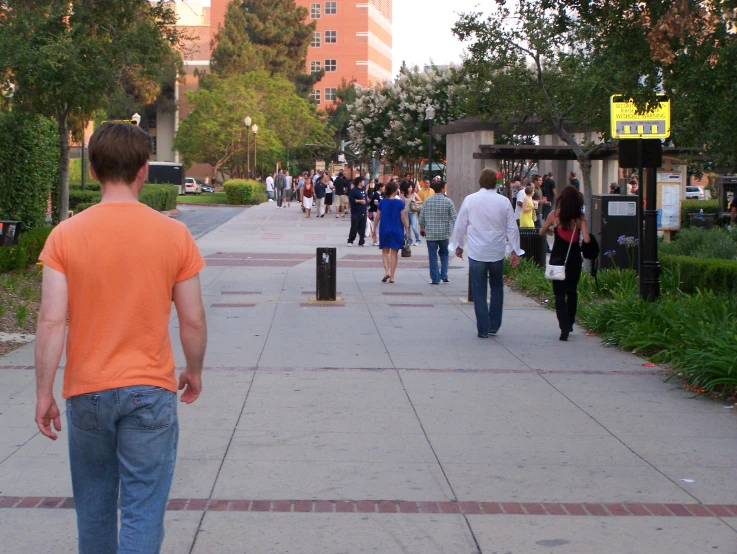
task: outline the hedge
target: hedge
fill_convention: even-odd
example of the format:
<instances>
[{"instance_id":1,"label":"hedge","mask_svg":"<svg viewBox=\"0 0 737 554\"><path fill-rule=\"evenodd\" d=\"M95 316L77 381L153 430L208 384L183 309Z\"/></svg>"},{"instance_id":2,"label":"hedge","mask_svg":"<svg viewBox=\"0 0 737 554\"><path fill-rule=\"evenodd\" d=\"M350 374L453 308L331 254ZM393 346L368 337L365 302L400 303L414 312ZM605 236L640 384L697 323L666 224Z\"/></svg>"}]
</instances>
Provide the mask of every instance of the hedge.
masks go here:
<instances>
[{"instance_id":1,"label":"hedge","mask_svg":"<svg viewBox=\"0 0 737 554\"><path fill-rule=\"evenodd\" d=\"M0 247L0 273L17 269L22 269L36 262L53 227L45 227L37 227L28 231L22 230L18 245L10 247Z\"/></svg>"},{"instance_id":2,"label":"hedge","mask_svg":"<svg viewBox=\"0 0 737 554\"><path fill-rule=\"evenodd\" d=\"M47 201L55 183L58 183L59 167L59 158L58 135L53 121L41 117L28 115L16 109L6 113L0 113L0 220L10 220L21 221L25 230L45 226Z\"/></svg>"},{"instance_id":3,"label":"hedge","mask_svg":"<svg viewBox=\"0 0 737 554\"><path fill-rule=\"evenodd\" d=\"M139 201L158 211L167 211L176 209L176 205L178 193L178 187L170 185L145 185L139 197ZM93 190L87 190L83 191L78 188L74 188L69 190L69 205L71 210L78 213L100 202L101 198L101 192Z\"/></svg>"},{"instance_id":4,"label":"hedge","mask_svg":"<svg viewBox=\"0 0 737 554\"><path fill-rule=\"evenodd\" d=\"M227 203L231 205L254 205L266 202L268 198L266 192L265 185L256 181L239 179L234 179L225 182L223 186L226 194Z\"/></svg>"},{"instance_id":5,"label":"hedge","mask_svg":"<svg viewBox=\"0 0 737 554\"><path fill-rule=\"evenodd\" d=\"M709 290L715 293L732 293L737 292L737 261L683 256L662 255L658 258L661 266L679 274L679 289L684 293L690 294L699 290L704 291Z\"/></svg>"},{"instance_id":6,"label":"hedge","mask_svg":"<svg viewBox=\"0 0 737 554\"><path fill-rule=\"evenodd\" d=\"M716 218L716 224L721 226L721 222L718 217L719 204L717 199L710 200L683 200L681 206L681 227L686 228L690 226L690 219L688 214L695 213L699 213L702 209L705 214L714 214Z\"/></svg>"}]
</instances>

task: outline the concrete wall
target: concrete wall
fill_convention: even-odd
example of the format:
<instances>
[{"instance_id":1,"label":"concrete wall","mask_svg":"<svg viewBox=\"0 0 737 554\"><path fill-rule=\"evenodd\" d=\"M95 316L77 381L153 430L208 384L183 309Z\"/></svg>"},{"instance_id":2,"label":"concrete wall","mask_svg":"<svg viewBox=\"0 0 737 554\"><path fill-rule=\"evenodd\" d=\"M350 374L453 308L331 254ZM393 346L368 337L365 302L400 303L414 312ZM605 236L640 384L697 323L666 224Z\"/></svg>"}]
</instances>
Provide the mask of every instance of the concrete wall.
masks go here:
<instances>
[{"instance_id":1,"label":"concrete wall","mask_svg":"<svg viewBox=\"0 0 737 554\"><path fill-rule=\"evenodd\" d=\"M156 131L157 141L157 148L156 161L167 162L175 162L175 154L173 151L173 144L175 124L175 113L164 113L157 110L157 127Z\"/></svg>"},{"instance_id":2,"label":"concrete wall","mask_svg":"<svg viewBox=\"0 0 737 554\"><path fill-rule=\"evenodd\" d=\"M473 154L479 152L479 145L494 144L494 131L477 131L466 133L452 134L447 136L446 162L447 195L454 203L458 210L461 206L463 199L468 195L475 192L479 189L478 181L481 170L488 167L498 171L499 162L495 160L478 160L473 158Z\"/></svg>"}]
</instances>

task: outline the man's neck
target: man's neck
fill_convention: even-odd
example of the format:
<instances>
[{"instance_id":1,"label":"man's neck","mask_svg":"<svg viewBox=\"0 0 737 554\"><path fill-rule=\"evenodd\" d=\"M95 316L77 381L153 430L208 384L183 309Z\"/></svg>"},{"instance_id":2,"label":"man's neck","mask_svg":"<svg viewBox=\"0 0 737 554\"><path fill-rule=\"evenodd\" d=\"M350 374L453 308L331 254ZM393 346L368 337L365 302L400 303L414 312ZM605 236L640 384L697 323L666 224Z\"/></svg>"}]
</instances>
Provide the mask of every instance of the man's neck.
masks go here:
<instances>
[{"instance_id":1,"label":"man's neck","mask_svg":"<svg viewBox=\"0 0 737 554\"><path fill-rule=\"evenodd\" d=\"M102 198L100 203L138 203L138 195L133 185L122 183L109 183L101 185L101 192Z\"/></svg>"}]
</instances>

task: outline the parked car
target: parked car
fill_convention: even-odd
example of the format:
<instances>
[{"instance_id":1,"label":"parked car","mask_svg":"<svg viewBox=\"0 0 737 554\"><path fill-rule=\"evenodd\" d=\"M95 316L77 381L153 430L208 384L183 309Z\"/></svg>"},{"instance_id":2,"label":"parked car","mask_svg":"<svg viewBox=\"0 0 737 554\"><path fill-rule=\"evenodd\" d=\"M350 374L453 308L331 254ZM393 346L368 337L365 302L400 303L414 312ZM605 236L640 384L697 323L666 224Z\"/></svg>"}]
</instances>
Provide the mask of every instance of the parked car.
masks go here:
<instances>
[{"instance_id":1,"label":"parked car","mask_svg":"<svg viewBox=\"0 0 737 554\"><path fill-rule=\"evenodd\" d=\"M686 186L686 199L691 199L704 200L705 198L703 189L697 186Z\"/></svg>"},{"instance_id":2,"label":"parked car","mask_svg":"<svg viewBox=\"0 0 737 554\"><path fill-rule=\"evenodd\" d=\"M200 181L198 181L200 185L203 192L210 193L214 193L215 191L214 187L210 185L204 183Z\"/></svg>"},{"instance_id":3,"label":"parked car","mask_svg":"<svg viewBox=\"0 0 737 554\"><path fill-rule=\"evenodd\" d=\"M195 179L188 176L185 180L185 194L202 194L202 189Z\"/></svg>"}]
</instances>

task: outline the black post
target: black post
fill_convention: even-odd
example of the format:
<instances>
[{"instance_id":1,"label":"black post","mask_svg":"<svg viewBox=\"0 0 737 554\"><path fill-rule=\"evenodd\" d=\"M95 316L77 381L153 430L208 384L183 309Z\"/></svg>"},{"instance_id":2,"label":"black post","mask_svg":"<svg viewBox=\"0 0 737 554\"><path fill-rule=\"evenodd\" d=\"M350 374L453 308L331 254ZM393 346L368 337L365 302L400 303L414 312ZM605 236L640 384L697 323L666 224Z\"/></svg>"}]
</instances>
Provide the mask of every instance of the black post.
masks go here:
<instances>
[{"instance_id":1,"label":"black post","mask_svg":"<svg viewBox=\"0 0 737 554\"><path fill-rule=\"evenodd\" d=\"M433 120L429 119L429 127L428 150L428 179L432 184L432 134Z\"/></svg>"},{"instance_id":2,"label":"black post","mask_svg":"<svg viewBox=\"0 0 737 554\"><path fill-rule=\"evenodd\" d=\"M336 287L337 274L336 253L336 248L317 248L316 255L316 301L336 301L337 296Z\"/></svg>"},{"instance_id":3,"label":"black post","mask_svg":"<svg viewBox=\"0 0 737 554\"><path fill-rule=\"evenodd\" d=\"M638 182L638 199L637 214L641 213L644 208L644 192L645 188L643 162L644 158L644 144L643 139L637 139L637 160ZM642 277L642 269L644 257L643 238L643 232L644 220L638 220L638 252L637 267L638 275ZM642 279L641 281L641 294L642 292ZM624 192L626 193L626 184Z\"/></svg>"},{"instance_id":4,"label":"black post","mask_svg":"<svg viewBox=\"0 0 737 554\"><path fill-rule=\"evenodd\" d=\"M642 255L642 264L640 278L641 297L649 302L655 302L660 296L660 272L657 247L657 211L656 207L657 197L657 167L648 167L647 172L646 208L644 212L644 223L643 240L640 244Z\"/></svg>"}]
</instances>

